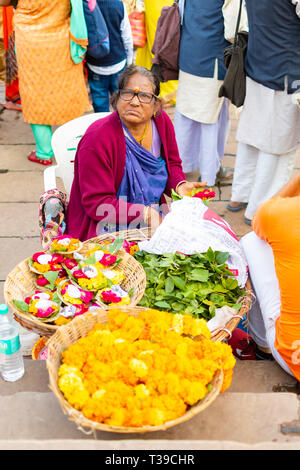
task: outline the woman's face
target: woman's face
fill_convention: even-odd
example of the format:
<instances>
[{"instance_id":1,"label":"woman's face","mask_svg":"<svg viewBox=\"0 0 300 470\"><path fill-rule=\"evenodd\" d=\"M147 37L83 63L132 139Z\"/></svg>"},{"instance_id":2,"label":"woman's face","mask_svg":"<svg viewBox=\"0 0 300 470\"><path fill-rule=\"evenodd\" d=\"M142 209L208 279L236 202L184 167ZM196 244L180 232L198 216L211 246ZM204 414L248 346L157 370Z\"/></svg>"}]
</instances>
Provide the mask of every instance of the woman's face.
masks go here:
<instances>
[{"instance_id":1,"label":"woman's face","mask_svg":"<svg viewBox=\"0 0 300 470\"><path fill-rule=\"evenodd\" d=\"M143 124L150 120L160 107L160 102L154 99L154 97L150 103L141 103L136 95L135 95L131 101L126 101L119 97L117 103L117 110L122 121L127 127L134 126L138 124ZM138 73L137 73L130 77L124 89L139 92L144 92L152 94L154 93L153 86L148 78Z\"/></svg>"}]
</instances>

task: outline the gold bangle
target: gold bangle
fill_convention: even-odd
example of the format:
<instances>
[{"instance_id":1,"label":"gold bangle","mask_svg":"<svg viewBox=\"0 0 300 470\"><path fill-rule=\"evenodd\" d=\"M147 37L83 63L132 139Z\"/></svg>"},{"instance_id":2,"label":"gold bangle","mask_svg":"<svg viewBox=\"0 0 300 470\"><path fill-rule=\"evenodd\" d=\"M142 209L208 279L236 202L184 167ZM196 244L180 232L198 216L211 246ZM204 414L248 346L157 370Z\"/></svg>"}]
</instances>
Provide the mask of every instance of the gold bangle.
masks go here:
<instances>
[{"instance_id":1,"label":"gold bangle","mask_svg":"<svg viewBox=\"0 0 300 470\"><path fill-rule=\"evenodd\" d=\"M188 181L185 180L183 180L179 182L176 187L175 192L177 192L178 187L182 184L186 183Z\"/></svg>"}]
</instances>

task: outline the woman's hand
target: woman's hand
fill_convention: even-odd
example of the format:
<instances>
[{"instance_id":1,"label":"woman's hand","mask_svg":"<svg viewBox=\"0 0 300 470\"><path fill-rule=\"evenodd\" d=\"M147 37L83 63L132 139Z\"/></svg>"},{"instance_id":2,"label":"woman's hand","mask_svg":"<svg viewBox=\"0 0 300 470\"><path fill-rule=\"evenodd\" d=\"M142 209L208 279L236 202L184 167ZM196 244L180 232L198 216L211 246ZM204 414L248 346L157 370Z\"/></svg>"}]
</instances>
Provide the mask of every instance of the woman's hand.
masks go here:
<instances>
[{"instance_id":1,"label":"woman's hand","mask_svg":"<svg viewBox=\"0 0 300 470\"><path fill-rule=\"evenodd\" d=\"M147 223L148 227L152 227L150 228L155 229L161 224L162 221L162 218L159 213L159 212L149 206L147 208L146 206L147 214L146 212L145 222Z\"/></svg>"},{"instance_id":2,"label":"woman's hand","mask_svg":"<svg viewBox=\"0 0 300 470\"><path fill-rule=\"evenodd\" d=\"M193 190L194 189L200 188L206 186L206 182L186 182L179 185L176 191L178 195L182 197Z\"/></svg>"}]
</instances>

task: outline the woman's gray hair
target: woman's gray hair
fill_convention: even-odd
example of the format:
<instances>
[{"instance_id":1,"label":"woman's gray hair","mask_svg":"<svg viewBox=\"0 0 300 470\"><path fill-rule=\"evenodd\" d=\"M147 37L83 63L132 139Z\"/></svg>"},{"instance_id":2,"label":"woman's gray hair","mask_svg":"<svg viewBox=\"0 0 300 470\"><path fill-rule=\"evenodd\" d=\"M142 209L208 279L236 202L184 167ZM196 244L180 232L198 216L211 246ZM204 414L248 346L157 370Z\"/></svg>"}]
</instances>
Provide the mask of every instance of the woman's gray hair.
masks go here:
<instances>
[{"instance_id":1,"label":"woman's gray hair","mask_svg":"<svg viewBox=\"0 0 300 470\"><path fill-rule=\"evenodd\" d=\"M141 66L135 65L130 65L122 72L120 76L118 85L119 91L126 88L129 80L133 75L138 74L145 76L149 80L152 85L153 89L153 93L158 96L160 92L160 82L158 78L154 73L147 69ZM111 100L111 105L115 111L119 96L119 92L117 91L112 95Z\"/></svg>"}]
</instances>

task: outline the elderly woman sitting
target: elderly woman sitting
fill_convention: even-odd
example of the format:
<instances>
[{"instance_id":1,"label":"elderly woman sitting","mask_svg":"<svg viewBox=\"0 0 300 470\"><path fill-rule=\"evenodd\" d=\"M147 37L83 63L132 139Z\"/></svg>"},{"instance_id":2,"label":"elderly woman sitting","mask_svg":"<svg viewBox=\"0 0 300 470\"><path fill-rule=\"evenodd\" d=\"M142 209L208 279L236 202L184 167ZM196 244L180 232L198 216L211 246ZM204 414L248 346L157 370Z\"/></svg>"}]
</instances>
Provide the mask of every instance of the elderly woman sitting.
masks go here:
<instances>
[{"instance_id":1,"label":"elderly woman sitting","mask_svg":"<svg viewBox=\"0 0 300 470\"><path fill-rule=\"evenodd\" d=\"M138 66L129 66L123 73L120 79L118 92L113 96L112 105L115 110L112 114L95 122L89 127L79 143L75 160L74 177L66 219L67 225L67 233L83 241L103 233L144 226L157 227L167 209L163 193L170 196L172 188L182 196L194 188L202 186L206 183L186 182L182 169L172 122L166 113L161 110L159 97L159 80L150 71Z\"/></svg>"}]
</instances>

